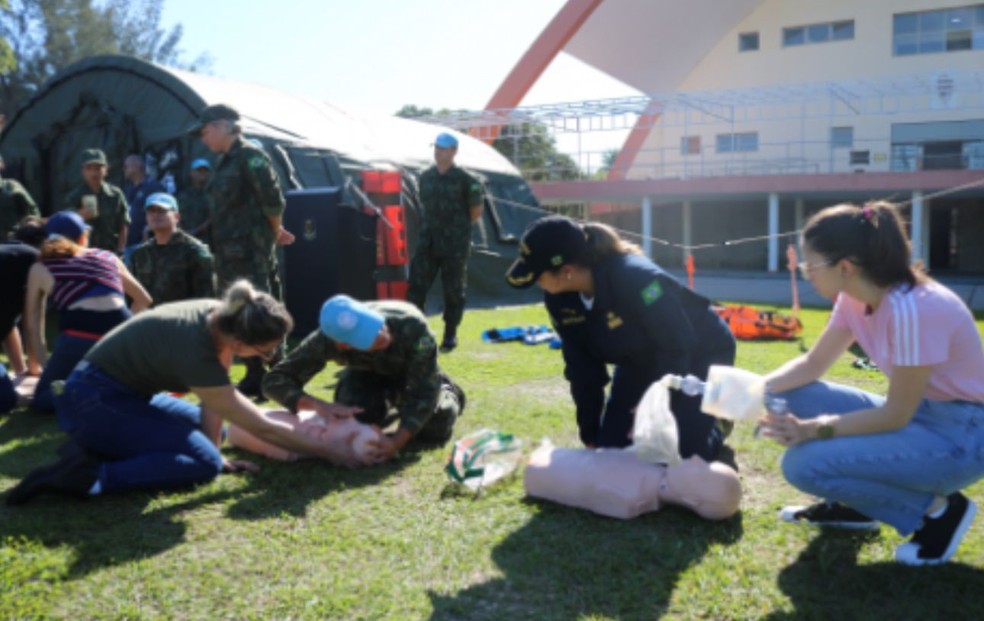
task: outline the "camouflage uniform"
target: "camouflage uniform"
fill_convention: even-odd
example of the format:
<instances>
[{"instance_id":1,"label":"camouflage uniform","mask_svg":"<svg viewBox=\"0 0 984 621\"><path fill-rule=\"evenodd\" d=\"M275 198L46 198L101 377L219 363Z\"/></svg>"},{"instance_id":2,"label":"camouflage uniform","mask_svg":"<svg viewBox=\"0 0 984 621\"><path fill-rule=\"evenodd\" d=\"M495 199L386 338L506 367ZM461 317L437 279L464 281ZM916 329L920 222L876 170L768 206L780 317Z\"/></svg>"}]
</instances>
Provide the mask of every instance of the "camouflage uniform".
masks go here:
<instances>
[{"instance_id":1,"label":"camouflage uniform","mask_svg":"<svg viewBox=\"0 0 984 621\"><path fill-rule=\"evenodd\" d=\"M155 305L189 299L215 297L214 268L213 257L205 245L190 235L180 230L176 230L167 244L161 246L153 237L136 248L132 255L131 261L133 274L153 298Z\"/></svg>"},{"instance_id":2,"label":"camouflage uniform","mask_svg":"<svg viewBox=\"0 0 984 621\"><path fill-rule=\"evenodd\" d=\"M435 165L422 172L420 179L420 197L424 212L415 252L410 266L408 300L424 311L427 294L439 270L444 294L444 314L445 329L453 332L460 323L464 312L467 264L471 243L470 207L483 204L482 185L476 177L455 165L441 175Z\"/></svg>"},{"instance_id":3,"label":"camouflage uniform","mask_svg":"<svg viewBox=\"0 0 984 621\"><path fill-rule=\"evenodd\" d=\"M192 232L203 224L211 215L210 199L206 192L189 186L180 192L176 197L180 206L181 219L179 225L183 230L190 233L207 245L211 244L209 227L196 234Z\"/></svg>"},{"instance_id":4,"label":"camouflage uniform","mask_svg":"<svg viewBox=\"0 0 984 621\"><path fill-rule=\"evenodd\" d=\"M16 229L19 222L26 216L41 216L38 208L27 190L18 182L12 179L0 179L0 242L6 241L12 232Z\"/></svg>"},{"instance_id":5,"label":"camouflage uniform","mask_svg":"<svg viewBox=\"0 0 984 621\"><path fill-rule=\"evenodd\" d=\"M383 351L365 351L339 348L336 343L319 330L312 333L286 358L269 371L263 381L263 390L265 395L296 412L298 400L304 395L303 386L330 361L346 368L340 373L335 395L335 402L361 407L365 410L356 417L362 422L384 426L391 407L395 407L400 429L407 429L417 441L444 443L450 438L464 401L461 391L440 372L437 361L437 345L422 313L412 305L399 301L366 301L366 306L382 314L392 338L391 344Z\"/></svg>"},{"instance_id":6,"label":"camouflage uniform","mask_svg":"<svg viewBox=\"0 0 984 621\"><path fill-rule=\"evenodd\" d=\"M283 214L285 202L277 176L266 153L239 137L215 165L206 189L212 205L211 248L215 258L215 268L219 289L223 290L238 278L249 279L258 290L271 293L273 280L277 277L277 262L275 252L276 235L267 218Z\"/></svg>"},{"instance_id":7,"label":"camouflage uniform","mask_svg":"<svg viewBox=\"0 0 984 621\"><path fill-rule=\"evenodd\" d=\"M123 223L129 224L130 220L129 210L124 194L121 189L107 182L103 182L101 191L97 193L92 191L86 184L81 184L65 197L65 209L79 211L82 206L82 197L86 195L96 195L98 200L98 216L85 222L92 227L89 240L89 247L105 249L118 254L120 230Z\"/></svg>"}]
</instances>

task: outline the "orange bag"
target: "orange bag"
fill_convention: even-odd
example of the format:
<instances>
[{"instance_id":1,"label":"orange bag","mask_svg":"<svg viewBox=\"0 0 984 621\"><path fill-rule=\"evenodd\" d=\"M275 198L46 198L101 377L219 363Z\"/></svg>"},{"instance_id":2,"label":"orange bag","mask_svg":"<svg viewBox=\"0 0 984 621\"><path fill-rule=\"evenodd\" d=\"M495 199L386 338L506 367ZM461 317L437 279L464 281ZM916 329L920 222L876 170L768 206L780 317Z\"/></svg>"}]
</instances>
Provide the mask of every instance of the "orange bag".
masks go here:
<instances>
[{"instance_id":1,"label":"orange bag","mask_svg":"<svg viewBox=\"0 0 984 621\"><path fill-rule=\"evenodd\" d=\"M746 306L735 306L714 306L715 310L730 328L736 338L743 340L793 340L799 337L802 331L802 324L798 318L785 315L773 311L761 310Z\"/></svg>"}]
</instances>

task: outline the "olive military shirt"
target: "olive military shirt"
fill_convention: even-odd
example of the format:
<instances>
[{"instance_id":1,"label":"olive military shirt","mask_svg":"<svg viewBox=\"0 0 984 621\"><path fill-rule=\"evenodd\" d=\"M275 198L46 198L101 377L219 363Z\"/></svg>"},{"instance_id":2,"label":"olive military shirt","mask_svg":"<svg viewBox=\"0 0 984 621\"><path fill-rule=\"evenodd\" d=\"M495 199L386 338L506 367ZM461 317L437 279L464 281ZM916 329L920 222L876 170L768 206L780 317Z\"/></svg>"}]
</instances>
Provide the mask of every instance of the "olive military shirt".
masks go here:
<instances>
[{"instance_id":1,"label":"olive military shirt","mask_svg":"<svg viewBox=\"0 0 984 621\"><path fill-rule=\"evenodd\" d=\"M0 179L0 242L6 241L16 228L20 221L27 216L41 216L37 206L28 192L20 183L12 179Z\"/></svg>"},{"instance_id":2,"label":"olive military shirt","mask_svg":"<svg viewBox=\"0 0 984 621\"><path fill-rule=\"evenodd\" d=\"M483 192L481 183L474 175L457 166L453 166L443 174L439 173L436 166L431 166L420 175L420 197L424 210L424 216L419 235L418 246L435 256L468 257L471 244L471 222L470 213L471 207L483 204Z\"/></svg>"},{"instance_id":3,"label":"olive military shirt","mask_svg":"<svg viewBox=\"0 0 984 621\"><path fill-rule=\"evenodd\" d=\"M215 298L214 260L208 249L203 243L181 230L176 230L167 244L159 244L154 236L134 250L131 258L132 272L137 279L150 294L154 301L155 306L166 303L197 298Z\"/></svg>"},{"instance_id":4,"label":"olive military shirt","mask_svg":"<svg viewBox=\"0 0 984 621\"><path fill-rule=\"evenodd\" d=\"M416 434L432 416L437 406L441 387L441 382L437 358L437 345L424 316L415 306L401 301L387 300L365 302L368 307L382 314L393 340L386 349L377 351L363 351L351 349L340 349L336 343L319 330L312 332L295 350L268 372L263 381L263 393L296 413L298 400L305 394L303 387L331 361L354 370L371 372L385 377L401 379L403 387L398 407L399 427Z\"/></svg>"},{"instance_id":5,"label":"olive military shirt","mask_svg":"<svg viewBox=\"0 0 984 621\"><path fill-rule=\"evenodd\" d=\"M220 156L210 177L206 190L212 202L211 243L217 261L256 261L258 267L272 272L276 264L275 253L275 233L269 223L268 217L281 215L285 207L285 200L270 159L264 151L245 141L240 136L228 151Z\"/></svg>"},{"instance_id":6,"label":"olive military shirt","mask_svg":"<svg viewBox=\"0 0 984 621\"><path fill-rule=\"evenodd\" d=\"M98 202L98 214L95 218L87 220L87 224L92 227L89 240L90 247L99 248L118 253L119 247L121 225L130 223L129 209L124 194L121 189L109 183L104 182L99 192L93 192L84 182L67 195L65 199L65 209L79 211L82 207L82 197L86 195L96 195Z\"/></svg>"}]
</instances>

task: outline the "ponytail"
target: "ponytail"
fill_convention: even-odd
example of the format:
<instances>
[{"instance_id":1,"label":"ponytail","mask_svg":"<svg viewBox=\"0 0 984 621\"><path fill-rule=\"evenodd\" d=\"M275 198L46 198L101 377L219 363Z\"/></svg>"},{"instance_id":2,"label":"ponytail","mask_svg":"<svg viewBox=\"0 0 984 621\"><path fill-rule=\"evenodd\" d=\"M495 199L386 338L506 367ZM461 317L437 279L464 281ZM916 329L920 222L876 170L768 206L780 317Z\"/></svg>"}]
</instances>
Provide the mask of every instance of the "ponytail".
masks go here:
<instances>
[{"instance_id":1,"label":"ponytail","mask_svg":"<svg viewBox=\"0 0 984 621\"><path fill-rule=\"evenodd\" d=\"M286 308L269 294L256 291L248 280L237 280L227 290L218 311L216 326L222 332L248 345L259 345L284 338L293 328L293 320Z\"/></svg>"},{"instance_id":2,"label":"ponytail","mask_svg":"<svg viewBox=\"0 0 984 621\"><path fill-rule=\"evenodd\" d=\"M847 259L858 266L871 282L880 287L890 287L903 285L910 289L927 278L920 265L912 266L909 240L895 205L885 201L876 201L859 206L851 204L842 204L824 209L812 216L803 229L802 238L805 244L831 262Z\"/></svg>"},{"instance_id":3,"label":"ponytail","mask_svg":"<svg viewBox=\"0 0 984 621\"><path fill-rule=\"evenodd\" d=\"M615 229L606 224L595 222L586 222L582 225L587 241L591 264L596 263L616 254L632 254L643 255L642 250L636 245L621 238Z\"/></svg>"}]
</instances>

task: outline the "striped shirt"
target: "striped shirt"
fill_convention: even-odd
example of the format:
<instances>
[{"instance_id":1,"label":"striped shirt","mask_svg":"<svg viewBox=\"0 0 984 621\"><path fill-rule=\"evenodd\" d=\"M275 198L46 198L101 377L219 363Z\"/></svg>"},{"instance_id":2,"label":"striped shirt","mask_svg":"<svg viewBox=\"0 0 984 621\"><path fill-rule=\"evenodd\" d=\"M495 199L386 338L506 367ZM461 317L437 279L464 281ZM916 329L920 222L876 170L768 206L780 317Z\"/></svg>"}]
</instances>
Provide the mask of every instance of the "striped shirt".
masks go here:
<instances>
[{"instance_id":1,"label":"striped shirt","mask_svg":"<svg viewBox=\"0 0 984 621\"><path fill-rule=\"evenodd\" d=\"M89 297L111 294L123 295L122 281L116 256L109 251L98 249L88 249L82 254L67 258L44 259L43 263L53 276L55 282L51 297L52 302L57 310L65 310L77 301Z\"/></svg>"},{"instance_id":2,"label":"striped shirt","mask_svg":"<svg viewBox=\"0 0 984 621\"><path fill-rule=\"evenodd\" d=\"M865 304L841 292L830 319L830 325L849 329L870 358L890 377L895 367L918 366L932 366L925 398L943 401L958 400L984 404L984 348L972 315L965 304L953 291L934 281L927 281L906 292L905 287L897 287L889 291L875 310L869 311Z\"/></svg>"}]
</instances>

